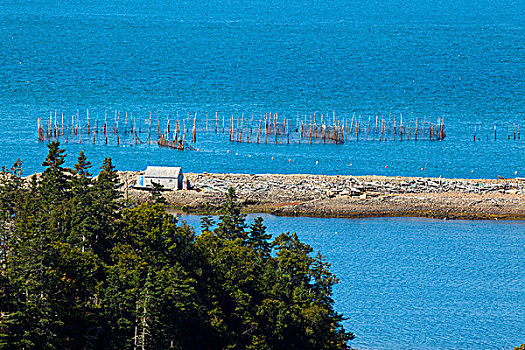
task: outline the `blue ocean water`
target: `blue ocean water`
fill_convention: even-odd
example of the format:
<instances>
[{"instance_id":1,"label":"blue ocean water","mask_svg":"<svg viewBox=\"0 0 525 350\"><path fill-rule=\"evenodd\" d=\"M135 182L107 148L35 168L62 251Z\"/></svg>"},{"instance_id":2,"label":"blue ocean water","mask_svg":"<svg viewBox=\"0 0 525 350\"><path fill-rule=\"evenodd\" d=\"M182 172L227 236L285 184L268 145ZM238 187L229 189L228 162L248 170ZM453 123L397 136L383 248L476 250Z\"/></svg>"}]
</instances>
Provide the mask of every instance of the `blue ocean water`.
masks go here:
<instances>
[{"instance_id":1,"label":"blue ocean water","mask_svg":"<svg viewBox=\"0 0 525 350\"><path fill-rule=\"evenodd\" d=\"M308 218L292 218L261 215L269 233L277 235L283 232L295 232L317 251L321 251L332 264L331 270L341 279L334 291L337 310L346 316L345 326L357 336L351 344L356 349L511 349L524 341L525 327L525 274L525 223L508 221L449 221L414 218L330 219ZM178 218L199 229L199 216L182 215ZM254 215L249 215L248 222L252 221Z\"/></svg>"},{"instance_id":2,"label":"blue ocean water","mask_svg":"<svg viewBox=\"0 0 525 350\"><path fill-rule=\"evenodd\" d=\"M334 0L206 1L80 0L61 2L46 0L0 1L0 164L10 165L20 156L26 174L42 170L41 163L46 153L46 144L37 142L36 119L56 110L68 119L79 110L82 116L89 107L91 117L116 110L156 116L198 114L201 127L205 113L229 116L275 113L293 118L299 113L335 114L348 122L353 114L365 116L400 114L422 118L445 118L447 137L443 142L404 142L352 141L342 145L261 145L230 143L227 135L200 134L196 145L201 151L183 152L142 145L131 147L131 142L109 145L69 142L66 146L71 165L82 148L97 166L105 156L111 156L119 169L140 170L149 165L182 165L185 171L198 172L361 174L467 177L511 177L525 175L525 138L507 140L507 128L520 124L524 132L525 98L525 2L518 0L403 1ZM474 126L482 126L482 141L472 142ZM498 125L499 138L495 141L484 138Z\"/></svg>"},{"instance_id":3,"label":"blue ocean water","mask_svg":"<svg viewBox=\"0 0 525 350\"><path fill-rule=\"evenodd\" d=\"M525 2L521 0L445 0L441 1L373 0L166 1L156 0L73 0L60 2L48 0L0 0L0 164L9 166L21 157L25 175L42 170L41 163L47 152L46 144L37 142L36 118L48 118L50 112L64 113L66 122L79 111L82 117L89 108L91 119L117 110L143 116L163 117L198 113L198 122L202 130L205 114L229 117L273 112L293 119L297 113L333 114L348 121L354 115L386 117L390 114L446 120L447 138L441 142L415 141L400 142L350 141L343 145L262 145L230 143L227 135L198 133L197 151L177 151L150 145L133 145L129 137L106 145L70 139L66 147L70 166L82 148L97 167L109 155L120 170L142 170L148 165L177 165L189 172L290 173L467 177L512 177L525 175L525 138L507 140L508 126L520 125L525 133ZM349 318L345 325L358 336L353 345L362 349L506 349L521 343L525 334L523 292L524 225L516 222L447 222L418 219L293 219L264 216L270 232L295 231L327 256L341 282L336 291L337 308ZM482 126L481 140L472 142L474 127ZM493 125L498 127L498 140L492 140Z\"/></svg>"}]
</instances>

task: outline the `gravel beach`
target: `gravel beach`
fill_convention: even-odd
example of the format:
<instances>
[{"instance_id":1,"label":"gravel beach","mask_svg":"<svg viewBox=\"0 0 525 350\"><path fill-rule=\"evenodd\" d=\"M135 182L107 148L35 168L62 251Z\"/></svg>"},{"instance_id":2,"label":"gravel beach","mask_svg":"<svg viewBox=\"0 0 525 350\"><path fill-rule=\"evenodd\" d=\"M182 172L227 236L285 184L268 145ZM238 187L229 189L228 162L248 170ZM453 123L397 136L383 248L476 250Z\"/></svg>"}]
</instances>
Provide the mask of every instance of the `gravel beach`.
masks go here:
<instances>
[{"instance_id":1,"label":"gravel beach","mask_svg":"<svg viewBox=\"0 0 525 350\"><path fill-rule=\"evenodd\" d=\"M396 217L407 216L449 219L525 219L525 179L461 179L359 176L291 175L271 174L236 174L186 173L185 180L190 180L190 190L171 190L162 192L173 210L201 214L207 212L212 212L220 206L229 187L234 187L244 211L267 213L290 216L342 217L350 218L373 217ZM121 179L125 185L123 189L128 200L141 202L148 200L150 191L129 187L135 185L135 177L143 172L120 172Z\"/></svg>"}]
</instances>

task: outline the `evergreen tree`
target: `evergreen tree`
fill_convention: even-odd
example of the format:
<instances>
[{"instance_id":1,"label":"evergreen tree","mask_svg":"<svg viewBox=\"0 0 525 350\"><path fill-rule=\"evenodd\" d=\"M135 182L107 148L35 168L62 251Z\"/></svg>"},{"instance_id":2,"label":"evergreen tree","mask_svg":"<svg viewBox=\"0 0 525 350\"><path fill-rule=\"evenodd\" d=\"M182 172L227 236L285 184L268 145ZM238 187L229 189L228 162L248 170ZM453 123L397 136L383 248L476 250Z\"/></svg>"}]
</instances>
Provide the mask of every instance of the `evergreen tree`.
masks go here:
<instances>
[{"instance_id":1,"label":"evergreen tree","mask_svg":"<svg viewBox=\"0 0 525 350\"><path fill-rule=\"evenodd\" d=\"M12 296L15 301L16 312L11 313L11 323L8 334L10 344L15 347L23 348L42 347L47 344L50 349L56 346L54 339L61 322L54 308L52 288L53 283L48 276L52 272L50 254L52 244L59 239L59 234L50 227L55 227L56 220L50 224L50 215L56 215L55 206L60 205L47 202L41 194L45 190L46 199L57 198L50 188L44 188L33 180L29 193L17 203L15 218L13 225L13 236L11 242L11 253L8 259L8 271L11 287L14 292Z\"/></svg>"},{"instance_id":2,"label":"evergreen tree","mask_svg":"<svg viewBox=\"0 0 525 350\"><path fill-rule=\"evenodd\" d=\"M82 149L77 159L77 162L74 167L75 171L75 174L80 175L82 175L88 177L92 175L89 171L89 170L92 166L91 162L88 161L87 158L84 153Z\"/></svg>"},{"instance_id":3,"label":"evergreen tree","mask_svg":"<svg viewBox=\"0 0 525 350\"><path fill-rule=\"evenodd\" d=\"M250 230L248 233L248 245L257 252L259 256L266 258L269 257L272 247L270 242L271 234L266 234L266 228L261 217L256 217L253 224L250 226Z\"/></svg>"},{"instance_id":4,"label":"evergreen tree","mask_svg":"<svg viewBox=\"0 0 525 350\"><path fill-rule=\"evenodd\" d=\"M71 170L64 167L66 154L64 149L60 149L60 143L57 141L53 141L48 144L48 154L45 160L42 164L45 168L40 181L42 199L49 203L54 204L64 201L68 196L68 192L70 188L70 176Z\"/></svg>"},{"instance_id":5,"label":"evergreen tree","mask_svg":"<svg viewBox=\"0 0 525 350\"><path fill-rule=\"evenodd\" d=\"M162 193L164 186L158 183L154 182L152 182L152 187L149 198L149 201L154 204L167 204L167 202Z\"/></svg>"},{"instance_id":6,"label":"evergreen tree","mask_svg":"<svg viewBox=\"0 0 525 350\"><path fill-rule=\"evenodd\" d=\"M212 217L208 215L209 216L203 216L200 221L201 223L201 232L210 233L212 228L215 224L215 222L212 218Z\"/></svg>"},{"instance_id":7,"label":"evergreen tree","mask_svg":"<svg viewBox=\"0 0 525 350\"><path fill-rule=\"evenodd\" d=\"M17 159L13 166L7 171L4 166L0 172L0 349L9 346L10 340L8 329L16 323L15 316L17 307L15 298L16 291L12 284L13 277L11 263L13 263L12 255L13 251L14 239L13 235L16 207L26 191L23 186L21 178L22 168L21 160Z\"/></svg>"},{"instance_id":8,"label":"evergreen tree","mask_svg":"<svg viewBox=\"0 0 525 350\"><path fill-rule=\"evenodd\" d=\"M225 201L221 207L218 226L215 232L220 238L232 240L239 239L244 240L247 236L245 229L246 228L245 217L241 212L240 207L237 201L237 197L234 189L230 187L226 195Z\"/></svg>"},{"instance_id":9,"label":"evergreen tree","mask_svg":"<svg viewBox=\"0 0 525 350\"><path fill-rule=\"evenodd\" d=\"M110 324L113 330L124 335L114 347L155 348L168 348L195 313L193 304L195 283L182 266L192 260L192 246L195 234L186 226L177 226L175 218L167 213L162 205L153 205L143 204L135 208L124 210L122 220L122 230L113 249L113 263L110 269L110 285L106 294ZM179 344L186 344L185 340L178 339Z\"/></svg>"},{"instance_id":10,"label":"evergreen tree","mask_svg":"<svg viewBox=\"0 0 525 350\"><path fill-rule=\"evenodd\" d=\"M123 207L122 194L120 190L122 185L119 178L118 173L110 157L104 159L100 172L93 186L93 207L94 213L92 227L94 234L92 242L93 249L102 257L104 261L107 261L112 242L113 236L118 233L118 229L120 214Z\"/></svg>"},{"instance_id":11,"label":"evergreen tree","mask_svg":"<svg viewBox=\"0 0 525 350\"><path fill-rule=\"evenodd\" d=\"M92 174L88 171L92 166L82 150L77 158L77 162L74 167L74 175L72 178L72 197L69 203L70 217L71 219L69 223L70 237L69 242L80 248L83 252L87 249L90 249L96 234L95 230L97 223L95 219L96 213L94 204L96 196L93 186L93 182L90 177Z\"/></svg>"},{"instance_id":12,"label":"evergreen tree","mask_svg":"<svg viewBox=\"0 0 525 350\"><path fill-rule=\"evenodd\" d=\"M121 200L122 196L120 189L122 185L119 178L118 173L112 162L111 156L104 159L104 161L96 181L96 186L97 196L99 199L100 203L112 212L120 210L122 206Z\"/></svg>"},{"instance_id":13,"label":"evergreen tree","mask_svg":"<svg viewBox=\"0 0 525 350\"><path fill-rule=\"evenodd\" d=\"M313 248L299 240L298 234L280 234L272 242L260 217L248 228L232 189L228 192L217 227L211 217L203 217L200 235L168 213L162 204L143 204L131 209L123 209L119 178L110 158L105 159L99 176L93 181L89 172L91 165L82 151L72 173L64 167L65 154L58 143L50 143L43 177L33 176L25 182L20 179L21 163L0 174L0 349L93 349L102 348L167 349L346 349L353 336L342 327L342 316L333 309L332 289L338 280L329 270L330 266L320 254L313 256Z\"/></svg>"}]
</instances>

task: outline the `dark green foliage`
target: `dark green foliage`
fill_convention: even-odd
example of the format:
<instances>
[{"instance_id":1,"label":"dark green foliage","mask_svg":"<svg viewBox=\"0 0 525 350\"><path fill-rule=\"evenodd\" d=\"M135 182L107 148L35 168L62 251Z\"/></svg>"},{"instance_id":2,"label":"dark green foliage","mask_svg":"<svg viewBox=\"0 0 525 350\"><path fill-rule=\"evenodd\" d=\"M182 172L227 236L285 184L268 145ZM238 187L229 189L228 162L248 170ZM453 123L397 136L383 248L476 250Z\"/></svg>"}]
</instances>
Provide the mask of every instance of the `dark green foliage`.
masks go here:
<instances>
[{"instance_id":1,"label":"dark green foliage","mask_svg":"<svg viewBox=\"0 0 525 350\"><path fill-rule=\"evenodd\" d=\"M215 221L213 220L211 216L202 216L200 222L201 220L201 231L207 233L211 232L212 227L215 225Z\"/></svg>"},{"instance_id":2,"label":"dark green foliage","mask_svg":"<svg viewBox=\"0 0 525 350\"><path fill-rule=\"evenodd\" d=\"M163 185L160 184L155 182L152 182L152 188L150 194L149 201L154 204L167 204L167 203L166 199L162 196Z\"/></svg>"},{"instance_id":3,"label":"dark green foliage","mask_svg":"<svg viewBox=\"0 0 525 350\"><path fill-rule=\"evenodd\" d=\"M153 197L153 202L125 209L121 196L119 178L110 158L106 158L97 179L92 179L89 170L91 165L82 151L73 170L64 168L65 153L57 143L50 143L42 178L21 179L21 164L19 160L11 169L0 172L0 349L126 349L346 349L353 336L342 328L342 316L333 310L332 287L338 281L321 255L311 256L312 248L301 242L296 234L281 234L272 241L260 217L248 226L238 204L233 190L229 190L217 225L211 217L202 217L202 233L197 236L192 229L166 212L161 196Z\"/></svg>"},{"instance_id":4,"label":"dark green foliage","mask_svg":"<svg viewBox=\"0 0 525 350\"><path fill-rule=\"evenodd\" d=\"M82 175L84 175L88 177L92 175L92 174L88 172L88 171L90 167L91 169L92 165L88 160L83 151L81 151L77 160L77 163L74 168L75 168L75 174Z\"/></svg>"},{"instance_id":5,"label":"dark green foliage","mask_svg":"<svg viewBox=\"0 0 525 350\"><path fill-rule=\"evenodd\" d=\"M250 227L250 231L248 232L248 236L247 241L249 246L256 251L259 256L265 258L269 257L272 247L270 243L271 235L266 233L266 228L261 217L256 217L253 223Z\"/></svg>"},{"instance_id":6,"label":"dark green foliage","mask_svg":"<svg viewBox=\"0 0 525 350\"><path fill-rule=\"evenodd\" d=\"M240 207L236 200L236 195L234 189L230 187L226 195L226 199L220 211L219 223L216 232L220 238L231 240L241 239L242 240L246 239L247 235L245 231L246 226L245 217L241 212Z\"/></svg>"},{"instance_id":7,"label":"dark green foliage","mask_svg":"<svg viewBox=\"0 0 525 350\"><path fill-rule=\"evenodd\" d=\"M64 149L59 149L60 145L58 141L53 141L48 144L48 154L45 160L42 164L45 168L45 169L42 175L41 184L41 188L42 200L43 200L49 203L55 204L67 198L70 184L69 181L71 170L63 167L66 155Z\"/></svg>"},{"instance_id":8,"label":"dark green foliage","mask_svg":"<svg viewBox=\"0 0 525 350\"><path fill-rule=\"evenodd\" d=\"M122 185L119 178L118 173L115 167L112 163L112 159L110 157L104 159L100 172L94 185L99 204L110 212L114 212L119 210L121 206L122 193L119 190Z\"/></svg>"}]
</instances>

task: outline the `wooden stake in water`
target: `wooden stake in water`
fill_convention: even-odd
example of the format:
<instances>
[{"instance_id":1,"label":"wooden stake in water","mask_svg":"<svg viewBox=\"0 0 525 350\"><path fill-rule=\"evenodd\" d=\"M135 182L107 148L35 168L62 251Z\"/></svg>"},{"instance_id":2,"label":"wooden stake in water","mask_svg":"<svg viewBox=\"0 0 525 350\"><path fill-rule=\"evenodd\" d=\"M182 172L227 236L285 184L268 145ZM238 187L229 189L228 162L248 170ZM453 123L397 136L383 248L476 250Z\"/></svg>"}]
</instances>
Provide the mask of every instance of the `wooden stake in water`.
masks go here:
<instances>
[{"instance_id":1,"label":"wooden stake in water","mask_svg":"<svg viewBox=\"0 0 525 350\"><path fill-rule=\"evenodd\" d=\"M394 113L393 118L393 126L394 142L396 139L396 134L397 130L396 125L396 118Z\"/></svg>"},{"instance_id":2,"label":"wooden stake in water","mask_svg":"<svg viewBox=\"0 0 525 350\"><path fill-rule=\"evenodd\" d=\"M107 121L107 110L105 110L104 123L104 127L103 132L104 130L104 135L106 135Z\"/></svg>"},{"instance_id":3,"label":"wooden stake in water","mask_svg":"<svg viewBox=\"0 0 525 350\"><path fill-rule=\"evenodd\" d=\"M418 121L416 116L415 127L415 141L417 141L418 129Z\"/></svg>"},{"instance_id":4,"label":"wooden stake in water","mask_svg":"<svg viewBox=\"0 0 525 350\"><path fill-rule=\"evenodd\" d=\"M119 130L118 128L119 120L119 114L120 112L116 110L115 111L115 116L114 129L114 133L117 134L118 134Z\"/></svg>"},{"instance_id":5,"label":"wooden stake in water","mask_svg":"<svg viewBox=\"0 0 525 350\"><path fill-rule=\"evenodd\" d=\"M230 141L234 141L233 140L233 113L229 119L230 123L229 130Z\"/></svg>"},{"instance_id":6,"label":"wooden stake in water","mask_svg":"<svg viewBox=\"0 0 525 350\"><path fill-rule=\"evenodd\" d=\"M56 139L57 135L57 112L55 109L54 118L54 136Z\"/></svg>"},{"instance_id":7,"label":"wooden stake in water","mask_svg":"<svg viewBox=\"0 0 525 350\"><path fill-rule=\"evenodd\" d=\"M267 144L267 140L268 128L267 121L265 117L264 122L264 136L265 144Z\"/></svg>"},{"instance_id":8,"label":"wooden stake in water","mask_svg":"<svg viewBox=\"0 0 525 350\"><path fill-rule=\"evenodd\" d=\"M193 127L193 142L196 142L196 122L197 114L196 112L194 116Z\"/></svg>"}]
</instances>

